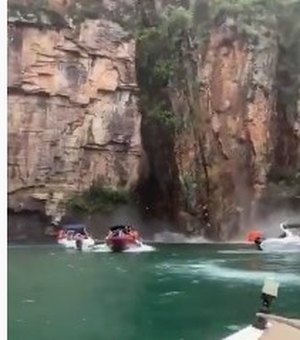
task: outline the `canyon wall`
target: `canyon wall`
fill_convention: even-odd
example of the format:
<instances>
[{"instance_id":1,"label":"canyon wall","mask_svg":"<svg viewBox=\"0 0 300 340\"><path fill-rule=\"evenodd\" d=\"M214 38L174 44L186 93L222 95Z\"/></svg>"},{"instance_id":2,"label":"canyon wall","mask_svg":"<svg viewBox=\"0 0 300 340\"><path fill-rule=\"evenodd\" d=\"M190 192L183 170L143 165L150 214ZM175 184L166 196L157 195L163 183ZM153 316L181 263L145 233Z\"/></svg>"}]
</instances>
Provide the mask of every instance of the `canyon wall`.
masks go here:
<instances>
[{"instance_id":1,"label":"canyon wall","mask_svg":"<svg viewBox=\"0 0 300 340\"><path fill-rule=\"evenodd\" d=\"M222 239L232 238L242 229L253 227L257 218L279 206L298 208L299 131L298 78L300 68L297 62L297 31L288 46L284 45L285 37L292 35L288 17L276 15L285 12L278 8L277 12L253 0L239 8L239 1L232 1L226 6L219 1L159 1L151 0L135 1L39 0L10 0L9 5L8 71L9 75L8 93L9 121L8 141L9 155L8 166L9 208L16 213L23 211L40 211L53 218L64 216L66 200L73 195L89 189L93 183L112 189L125 188L135 193L144 212L161 219L168 219L181 231ZM295 12L295 8L289 7L283 10Z\"/></svg>"},{"instance_id":2,"label":"canyon wall","mask_svg":"<svg viewBox=\"0 0 300 340\"><path fill-rule=\"evenodd\" d=\"M99 19L95 20L84 18L74 24L71 17L66 19L60 15L65 6L71 5L67 2L52 1L44 11L39 3L25 2L11 3L8 16L9 27L8 48L8 139L9 157L8 164L9 208L16 210L34 210L45 209L46 214L59 217L64 211L63 204L70 194L88 189L94 181L113 188L122 187L131 188L137 180L141 152L140 131L141 116L137 104L137 88L135 72L135 40L119 24L108 19ZM51 8L58 9L59 13L53 12Z\"/></svg>"},{"instance_id":3,"label":"canyon wall","mask_svg":"<svg viewBox=\"0 0 300 340\"><path fill-rule=\"evenodd\" d=\"M223 235L225 239L236 234L241 225L246 225L250 222L254 204L261 198L267 183L267 176L272 162L273 150L272 134L273 122L276 118L274 85L278 53L275 32L264 27L260 28L257 33L256 45L238 33L237 24L233 18L227 17L221 20L211 31L205 54L202 60L198 55L198 65L197 70L200 83L198 95L194 95L189 118L193 132L184 135L182 149L182 137L178 139L177 153L181 171L183 178L189 178L191 169L194 169L194 175L195 189L202 193L199 203L205 207L204 212L208 218L208 229L212 229L213 234ZM196 157L188 157L186 147L196 146L192 152Z\"/></svg>"},{"instance_id":4,"label":"canyon wall","mask_svg":"<svg viewBox=\"0 0 300 340\"><path fill-rule=\"evenodd\" d=\"M298 99L298 84L297 75L299 71L296 17L288 22L299 5L278 1L276 7L257 1L242 2L237 0L226 3L217 0L194 2L180 1L181 7L176 6L162 10L162 2L144 1L142 6L144 31L141 35L137 52L142 64L138 69L141 92L148 97L144 102L143 119L147 135L145 149L148 156L151 172L144 184L159 183L156 195L169 198L158 202L154 199L151 203L159 211L168 210L167 202L172 202L177 221L181 221L185 229L192 233L203 233L208 236L224 239L235 237L241 230L256 227L258 220L277 210L299 210L299 187L298 172L299 166ZM166 148L157 148L153 130L157 123L160 127L159 143ZM164 41L168 41L168 53L164 47ZM161 150L161 159L157 153L153 155L156 150ZM162 168L164 180L159 175Z\"/></svg>"}]
</instances>

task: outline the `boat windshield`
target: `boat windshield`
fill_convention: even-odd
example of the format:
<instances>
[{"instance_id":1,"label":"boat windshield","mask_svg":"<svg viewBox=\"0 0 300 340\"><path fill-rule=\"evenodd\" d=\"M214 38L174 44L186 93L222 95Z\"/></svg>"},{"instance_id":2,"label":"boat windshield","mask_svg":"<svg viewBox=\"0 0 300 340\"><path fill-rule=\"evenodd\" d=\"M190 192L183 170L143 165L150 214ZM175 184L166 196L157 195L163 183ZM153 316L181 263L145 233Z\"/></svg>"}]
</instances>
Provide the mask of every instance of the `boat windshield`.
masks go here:
<instances>
[{"instance_id":1,"label":"boat windshield","mask_svg":"<svg viewBox=\"0 0 300 340\"><path fill-rule=\"evenodd\" d=\"M117 225L113 226L109 228L111 232L112 231L122 231L127 227L124 225Z\"/></svg>"},{"instance_id":2,"label":"boat windshield","mask_svg":"<svg viewBox=\"0 0 300 340\"><path fill-rule=\"evenodd\" d=\"M65 232L70 233L78 233L82 235L86 235L87 233L86 234L86 229L84 225L79 224L75 224L73 225L67 225L63 226L63 230L64 228Z\"/></svg>"},{"instance_id":3,"label":"boat windshield","mask_svg":"<svg viewBox=\"0 0 300 340\"><path fill-rule=\"evenodd\" d=\"M286 223L282 224L282 229L286 232L288 236L299 236L300 238L300 223Z\"/></svg>"}]
</instances>

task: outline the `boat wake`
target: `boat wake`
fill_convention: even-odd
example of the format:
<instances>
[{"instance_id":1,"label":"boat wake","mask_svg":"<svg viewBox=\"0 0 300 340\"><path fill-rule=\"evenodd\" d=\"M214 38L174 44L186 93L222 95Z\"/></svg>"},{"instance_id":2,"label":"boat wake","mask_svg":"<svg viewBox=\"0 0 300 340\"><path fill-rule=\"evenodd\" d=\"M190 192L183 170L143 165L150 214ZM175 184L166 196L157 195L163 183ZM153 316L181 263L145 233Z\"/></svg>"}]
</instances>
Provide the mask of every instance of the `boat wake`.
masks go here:
<instances>
[{"instance_id":1,"label":"boat wake","mask_svg":"<svg viewBox=\"0 0 300 340\"><path fill-rule=\"evenodd\" d=\"M275 250L262 251L253 249L254 250L238 249L236 250L222 250L216 251L220 254L237 254L242 255L257 254L262 255L278 253L282 254L283 253L299 253L299 249L289 249Z\"/></svg>"},{"instance_id":2,"label":"boat wake","mask_svg":"<svg viewBox=\"0 0 300 340\"><path fill-rule=\"evenodd\" d=\"M210 262L203 263L197 264L173 264L167 263L159 265L159 269L165 271L175 274L192 275L199 275L206 278L210 279L226 281L237 282L251 282L255 284L260 284L267 278L274 279L282 284L298 284L300 279L300 275L292 273L283 273L268 271L254 271L242 269L236 269L227 267L223 267L217 264L215 260Z\"/></svg>"},{"instance_id":3,"label":"boat wake","mask_svg":"<svg viewBox=\"0 0 300 340\"><path fill-rule=\"evenodd\" d=\"M137 253L142 252L151 252L157 250L152 246L143 244L139 247L133 248L125 250L124 252L130 252L128 253L132 252L136 253L137 251Z\"/></svg>"},{"instance_id":4,"label":"boat wake","mask_svg":"<svg viewBox=\"0 0 300 340\"><path fill-rule=\"evenodd\" d=\"M258 254L262 254L262 252L258 250L246 250L240 249L242 250L221 250L217 251L217 253L222 254L226 254L231 255L235 254L236 256L236 254L241 255Z\"/></svg>"},{"instance_id":5,"label":"boat wake","mask_svg":"<svg viewBox=\"0 0 300 340\"><path fill-rule=\"evenodd\" d=\"M152 246L144 244L141 244L141 246L125 250L122 252L129 253L134 253L151 252L157 250ZM105 244L101 244L93 247L92 251L96 253L110 253L113 251Z\"/></svg>"}]
</instances>

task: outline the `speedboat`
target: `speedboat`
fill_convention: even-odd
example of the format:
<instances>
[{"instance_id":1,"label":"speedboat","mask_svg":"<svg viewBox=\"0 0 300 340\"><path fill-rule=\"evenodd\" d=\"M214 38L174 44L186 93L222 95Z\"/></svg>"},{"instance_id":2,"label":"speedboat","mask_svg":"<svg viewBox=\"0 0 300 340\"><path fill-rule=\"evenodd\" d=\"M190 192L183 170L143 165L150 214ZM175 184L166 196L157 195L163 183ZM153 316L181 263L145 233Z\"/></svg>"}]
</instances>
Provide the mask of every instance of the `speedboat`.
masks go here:
<instances>
[{"instance_id":1,"label":"speedboat","mask_svg":"<svg viewBox=\"0 0 300 340\"><path fill-rule=\"evenodd\" d=\"M59 244L69 249L74 249L83 250L92 248L95 244L94 240L88 233L85 226L81 224L75 224L71 225L66 225L62 227L58 234L57 239L58 244Z\"/></svg>"},{"instance_id":2,"label":"speedboat","mask_svg":"<svg viewBox=\"0 0 300 340\"><path fill-rule=\"evenodd\" d=\"M116 252L121 252L130 249L140 247L142 246L138 232L135 230L130 226L121 225L117 225L109 228L109 232L105 240L106 245L110 248L111 251Z\"/></svg>"},{"instance_id":3,"label":"speedboat","mask_svg":"<svg viewBox=\"0 0 300 340\"><path fill-rule=\"evenodd\" d=\"M255 245L256 245L257 249L264 251L300 251L300 224L294 223L289 223L285 222L280 224L280 227L282 231L282 234L276 238L264 238L261 232L259 235L258 233L256 238L250 240L248 236L248 241L254 241Z\"/></svg>"}]
</instances>

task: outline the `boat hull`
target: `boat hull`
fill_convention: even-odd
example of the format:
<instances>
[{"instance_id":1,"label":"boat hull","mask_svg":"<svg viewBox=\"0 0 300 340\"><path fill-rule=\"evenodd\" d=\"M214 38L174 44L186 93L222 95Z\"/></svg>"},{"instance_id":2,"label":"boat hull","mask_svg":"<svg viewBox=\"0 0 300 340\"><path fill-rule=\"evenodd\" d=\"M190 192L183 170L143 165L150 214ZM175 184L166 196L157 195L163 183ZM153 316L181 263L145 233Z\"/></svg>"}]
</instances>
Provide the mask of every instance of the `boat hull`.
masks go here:
<instances>
[{"instance_id":1,"label":"boat hull","mask_svg":"<svg viewBox=\"0 0 300 340\"><path fill-rule=\"evenodd\" d=\"M114 252L120 252L133 248L139 247L139 242L129 240L124 237L121 237L117 236L111 238L106 241L107 246Z\"/></svg>"},{"instance_id":2,"label":"boat hull","mask_svg":"<svg viewBox=\"0 0 300 340\"><path fill-rule=\"evenodd\" d=\"M276 239L278 238L273 238L267 239L260 244L259 246L262 251L299 251L300 253L300 237L285 237L287 238Z\"/></svg>"}]
</instances>

